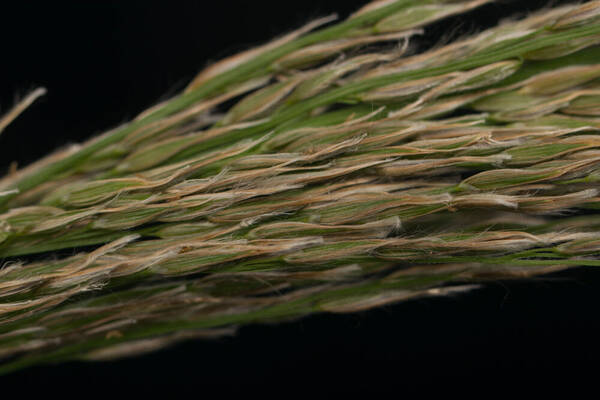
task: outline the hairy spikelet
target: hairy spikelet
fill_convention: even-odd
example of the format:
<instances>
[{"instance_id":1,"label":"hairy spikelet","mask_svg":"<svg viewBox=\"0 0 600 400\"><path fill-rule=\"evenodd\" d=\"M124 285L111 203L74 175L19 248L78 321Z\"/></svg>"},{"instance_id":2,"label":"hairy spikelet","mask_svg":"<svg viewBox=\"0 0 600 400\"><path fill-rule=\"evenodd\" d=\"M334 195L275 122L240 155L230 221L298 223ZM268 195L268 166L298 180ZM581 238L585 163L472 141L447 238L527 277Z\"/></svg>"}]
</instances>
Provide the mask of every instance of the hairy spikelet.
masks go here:
<instances>
[{"instance_id":1,"label":"hairy spikelet","mask_svg":"<svg viewBox=\"0 0 600 400\"><path fill-rule=\"evenodd\" d=\"M409 46L433 22L488 4L490 0L434 1L388 0L371 2L348 19L333 25L333 17L325 17L266 45L223 60L202 71L181 94L142 113L131 122L76 146L62 150L0 180L0 256L5 260L0 275L0 371L4 372L34 364L75 359L103 360L153 350L181 340L230 334L241 324L297 318L315 312L353 312L420 296L436 296L469 290L488 279L528 277L571 267L600 265L600 191L600 25L598 1L549 9L415 55ZM94 245L72 256L43 257L42 261L22 263L18 257ZM0 120L0 131L45 90L37 89ZM216 109L236 101L223 115Z\"/></svg>"}]
</instances>

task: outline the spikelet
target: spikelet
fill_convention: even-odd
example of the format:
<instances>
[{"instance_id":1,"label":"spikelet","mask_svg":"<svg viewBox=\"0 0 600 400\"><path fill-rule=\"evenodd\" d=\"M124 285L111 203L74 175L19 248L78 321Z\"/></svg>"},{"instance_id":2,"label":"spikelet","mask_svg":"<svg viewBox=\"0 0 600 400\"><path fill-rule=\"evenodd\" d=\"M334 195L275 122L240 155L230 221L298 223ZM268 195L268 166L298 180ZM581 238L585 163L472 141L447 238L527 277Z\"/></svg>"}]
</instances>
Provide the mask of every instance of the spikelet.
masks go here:
<instances>
[{"instance_id":1,"label":"spikelet","mask_svg":"<svg viewBox=\"0 0 600 400\"><path fill-rule=\"evenodd\" d=\"M575 266L600 266L600 191L600 49L600 1L548 9L416 54L413 45L430 24L489 4L488 0L432 1L379 0L368 4L346 20L333 25L333 17L322 18L266 45L217 62L199 73L182 94L152 107L127 124L45 158L0 180L0 256L5 260L0 279L0 373L40 363L76 359L103 360L149 351L183 340L232 334L238 325L299 317L318 312L353 312L413 298L445 295L470 290L488 279L529 277ZM39 88L0 120L0 131L45 91ZM37 261L18 261L38 253Z\"/></svg>"}]
</instances>

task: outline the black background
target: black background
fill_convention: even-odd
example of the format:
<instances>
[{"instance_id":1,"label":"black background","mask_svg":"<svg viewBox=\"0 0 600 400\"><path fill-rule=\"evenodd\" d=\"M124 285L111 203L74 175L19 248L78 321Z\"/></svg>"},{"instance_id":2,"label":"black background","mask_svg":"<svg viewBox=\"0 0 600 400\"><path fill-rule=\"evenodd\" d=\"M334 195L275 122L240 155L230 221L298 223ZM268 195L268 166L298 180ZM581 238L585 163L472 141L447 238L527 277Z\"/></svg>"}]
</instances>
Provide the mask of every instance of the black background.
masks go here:
<instances>
[{"instance_id":1,"label":"black background","mask_svg":"<svg viewBox=\"0 0 600 400\"><path fill-rule=\"evenodd\" d=\"M448 298L418 300L351 315L318 315L287 323L243 327L234 338L191 342L133 359L102 363L74 363L37 367L0 377L1 385L16 384L22 388L58 386L64 389L76 382L91 388L110 387L116 383L138 388L172 384L172 388L217 386L221 390L233 390L256 384L266 391L283 382L291 392L321 381L333 390L376 389L394 390L399 394L452 383L471 388L483 381L506 387L510 383L543 381L546 388L568 378L578 380L577 385L592 381L600 358L600 320L597 310L600 298L600 270L579 269L521 282L494 281L478 291ZM364 2L344 0L298 1L128 1L26 2L3 4L0 19L0 111L6 111L18 97L41 85L50 91L0 136L0 172L4 172L12 160L24 165L61 146L82 140L128 120L147 107L180 91L204 65L296 28L314 18L338 11L344 17ZM502 17L542 7L548 1L512 1L504 0L459 18L451 18L430 28L420 42L422 49L434 44L440 35L462 35L493 25Z\"/></svg>"}]
</instances>

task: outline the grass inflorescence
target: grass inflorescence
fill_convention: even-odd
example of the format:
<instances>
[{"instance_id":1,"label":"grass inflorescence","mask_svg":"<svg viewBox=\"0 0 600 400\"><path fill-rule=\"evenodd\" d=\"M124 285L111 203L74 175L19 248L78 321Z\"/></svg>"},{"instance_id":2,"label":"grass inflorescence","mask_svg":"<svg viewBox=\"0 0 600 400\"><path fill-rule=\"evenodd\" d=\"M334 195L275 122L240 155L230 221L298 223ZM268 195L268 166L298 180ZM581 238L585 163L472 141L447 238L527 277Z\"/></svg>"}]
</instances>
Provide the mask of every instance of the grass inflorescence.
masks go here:
<instances>
[{"instance_id":1,"label":"grass inflorescence","mask_svg":"<svg viewBox=\"0 0 600 400\"><path fill-rule=\"evenodd\" d=\"M183 93L142 113L133 121L82 144L63 149L0 180L0 255L5 261L0 271L0 355L3 372L38 363L78 359L106 359L155 349L182 339L225 335L242 324L297 318L314 312L352 312L415 297L441 295L469 290L487 279L528 277L572 267L600 265L600 189L600 18L600 1L557 7L503 23L496 27L417 54L411 45L432 22L488 4L491 0L443 1L384 0L372 2L337 25L327 16L266 45L231 57L202 70ZM42 257L42 261L20 262L25 256L85 247L89 249L70 256ZM43 91L38 89L0 120L0 131Z\"/></svg>"}]
</instances>

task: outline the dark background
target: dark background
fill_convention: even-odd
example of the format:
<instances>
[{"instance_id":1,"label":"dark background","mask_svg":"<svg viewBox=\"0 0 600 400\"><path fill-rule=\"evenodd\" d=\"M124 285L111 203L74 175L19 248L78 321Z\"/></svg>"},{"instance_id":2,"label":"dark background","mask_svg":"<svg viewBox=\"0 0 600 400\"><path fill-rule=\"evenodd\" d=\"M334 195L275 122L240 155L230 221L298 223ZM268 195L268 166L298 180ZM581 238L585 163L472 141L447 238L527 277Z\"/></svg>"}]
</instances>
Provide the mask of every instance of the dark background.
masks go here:
<instances>
[{"instance_id":1,"label":"dark background","mask_svg":"<svg viewBox=\"0 0 600 400\"><path fill-rule=\"evenodd\" d=\"M543 381L547 387L571 378L581 385L592 379L600 359L600 319L597 312L600 298L600 271L591 268L574 270L526 281L494 281L480 290L448 298L418 300L351 315L318 315L289 323L243 327L235 338L185 343L157 353L110 363L75 363L37 367L0 377L0 385L17 384L21 388L59 386L76 382L96 389L114 384L148 388L159 385L196 388L215 386L224 391L258 385L267 392L282 382L292 392L317 382L327 383L332 390L377 389L395 390L398 394L452 383L471 388L483 381L505 386L511 383ZM6 111L17 99L39 85L50 91L0 136L0 174L15 160L22 166L67 143L80 141L132 118L142 110L180 91L204 65L294 29L314 18L338 11L343 18L364 2L351 0L293 1L140 1L14 2L3 4L0 19L0 112ZM429 29L418 45L426 49L442 35L462 35L496 24L500 18L540 8L549 1L513 1L503 0L462 17L448 19Z\"/></svg>"}]
</instances>

